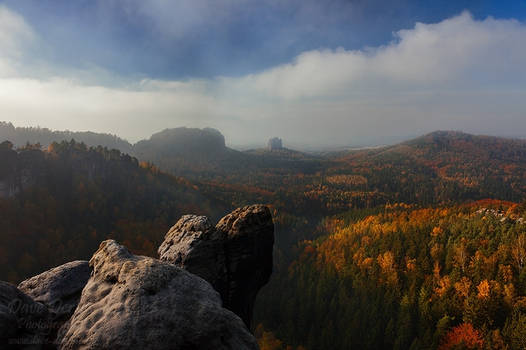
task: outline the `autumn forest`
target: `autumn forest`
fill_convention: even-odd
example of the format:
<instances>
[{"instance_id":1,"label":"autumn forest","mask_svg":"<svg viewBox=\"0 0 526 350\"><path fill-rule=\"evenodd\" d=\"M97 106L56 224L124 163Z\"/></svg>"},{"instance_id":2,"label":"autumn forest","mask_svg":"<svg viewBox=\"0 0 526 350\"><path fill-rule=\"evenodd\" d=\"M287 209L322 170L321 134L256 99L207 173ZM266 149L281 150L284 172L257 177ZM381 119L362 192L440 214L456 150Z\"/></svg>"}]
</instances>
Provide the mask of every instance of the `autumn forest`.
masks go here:
<instances>
[{"instance_id":1,"label":"autumn forest","mask_svg":"<svg viewBox=\"0 0 526 350\"><path fill-rule=\"evenodd\" d=\"M257 202L271 206L276 232L272 281L258 294L253 330L262 350L385 349L496 349L521 350L526 348L526 141L442 131L390 146L358 150L317 153L305 153L288 149L239 151L226 147L224 137L215 129L171 129L133 145L112 135L82 134L56 134L46 129L18 128L4 122L0 126L0 279L15 283L66 261L89 258L102 239L113 238L125 244L136 254L153 256L168 229L185 213L204 214L215 220L236 207Z\"/></svg>"}]
</instances>

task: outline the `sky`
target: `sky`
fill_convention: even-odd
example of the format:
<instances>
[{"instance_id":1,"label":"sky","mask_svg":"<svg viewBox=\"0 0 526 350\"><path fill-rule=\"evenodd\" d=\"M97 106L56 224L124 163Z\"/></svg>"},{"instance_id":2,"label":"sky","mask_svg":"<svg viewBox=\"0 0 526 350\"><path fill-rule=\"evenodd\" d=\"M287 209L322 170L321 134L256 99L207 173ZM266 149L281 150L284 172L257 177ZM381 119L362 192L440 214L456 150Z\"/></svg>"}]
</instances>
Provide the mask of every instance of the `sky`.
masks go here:
<instances>
[{"instance_id":1,"label":"sky","mask_svg":"<svg viewBox=\"0 0 526 350\"><path fill-rule=\"evenodd\" d=\"M0 120L10 121L17 126L38 126L61 130L87 130L117 134L133 143L167 127L214 127L220 130L231 145L264 144L269 137L280 136L285 144L317 147L386 144L437 130L462 130L470 133L517 137L526 137L526 0L505 1L471 0L444 1L438 0L177 0L0 0Z\"/></svg>"}]
</instances>

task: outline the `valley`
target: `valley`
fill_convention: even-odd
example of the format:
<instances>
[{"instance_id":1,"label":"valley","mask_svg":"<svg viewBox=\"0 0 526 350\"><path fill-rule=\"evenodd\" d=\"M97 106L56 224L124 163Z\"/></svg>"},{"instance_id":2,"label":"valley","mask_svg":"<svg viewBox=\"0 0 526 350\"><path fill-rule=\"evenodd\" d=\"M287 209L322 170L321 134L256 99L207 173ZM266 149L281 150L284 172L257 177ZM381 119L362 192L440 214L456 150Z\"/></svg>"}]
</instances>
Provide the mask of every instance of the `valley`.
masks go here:
<instances>
[{"instance_id":1,"label":"valley","mask_svg":"<svg viewBox=\"0 0 526 350\"><path fill-rule=\"evenodd\" d=\"M131 155L102 146L90 147L79 141L60 141L44 147L29 144L18 147L5 141L0 147L0 156L4 164L0 179L6 189L0 201L2 265L0 279L16 282L71 259L86 259L102 239L115 239L127 245L133 253L152 256L171 225L184 213L205 214L215 219L234 208L258 202L270 206L275 224L274 274L259 294L255 307L254 326L262 349L387 349L449 348L466 339L493 349L521 349L526 335L526 283L524 227L526 188L526 141L441 131L391 146L314 155L286 149L237 151L225 147L225 139L217 130L178 128L164 131L131 147ZM33 137L29 141L44 145L46 140Z\"/></svg>"}]
</instances>

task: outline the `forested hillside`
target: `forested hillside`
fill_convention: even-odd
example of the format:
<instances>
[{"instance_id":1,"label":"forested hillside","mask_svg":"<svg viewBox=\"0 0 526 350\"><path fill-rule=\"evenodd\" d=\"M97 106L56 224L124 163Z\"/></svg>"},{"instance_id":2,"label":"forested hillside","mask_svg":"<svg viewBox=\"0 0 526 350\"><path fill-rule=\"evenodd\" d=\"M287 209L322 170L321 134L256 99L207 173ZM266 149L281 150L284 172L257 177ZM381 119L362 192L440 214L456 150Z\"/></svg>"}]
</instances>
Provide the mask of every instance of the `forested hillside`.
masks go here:
<instances>
[{"instance_id":1,"label":"forested hillside","mask_svg":"<svg viewBox=\"0 0 526 350\"><path fill-rule=\"evenodd\" d=\"M254 322L262 350L295 349L452 349L463 341L469 349L523 349L526 336L526 229L525 222L526 178L526 141L471 135L455 132L436 132L398 145L317 156L288 150L272 151L256 150L240 152L229 149L219 131L180 128L165 130L140 145L142 162L133 157L102 147L91 148L73 141L52 144L48 149L29 145L17 149L5 141L0 148L0 194L1 255L0 278L16 281L65 261L88 257L103 238L115 238L139 253L155 256L154 248L182 213L208 214L214 219L231 208L254 203L270 205L276 229L274 272L270 281L257 298Z\"/></svg>"},{"instance_id":2,"label":"forested hillside","mask_svg":"<svg viewBox=\"0 0 526 350\"><path fill-rule=\"evenodd\" d=\"M209 200L198 191L197 187L186 180L162 173L149 163L140 163L134 158L103 147L89 148L82 143L70 142L53 143L45 152L38 147L29 146L14 150L11 143L5 142L0 145L0 157L2 164L0 174L0 279L15 282L70 260L89 258L102 239L113 238L124 243L138 254L155 255L155 250L168 230L183 214L198 213L217 218L228 210L228 206Z\"/></svg>"},{"instance_id":3,"label":"forested hillside","mask_svg":"<svg viewBox=\"0 0 526 350\"><path fill-rule=\"evenodd\" d=\"M524 255L526 230L524 223L524 206L519 206L526 198L526 141L471 135L455 132L436 132L396 146L334 154L324 170L310 175L300 174L284 177L290 184L276 194L284 204L282 213L291 208L300 209L299 202L323 216L316 223L310 215L307 232L297 233L297 238L308 237L306 241L284 251L292 251L293 261L282 259L272 282L262 293L256 312L262 348L275 349L303 346L308 349L437 349L467 348L476 349L524 349L526 336ZM303 222L296 215L296 220L286 221L280 229L285 232ZM494 198L513 202L490 201L471 203L484 198ZM303 210L290 210L297 215Z\"/></svg>"},{"instance_id":4,"label":"forested hillside","mask_svg":"<svg viewBox=\"0 0 526 350\"><path fill-rule=\"evenodd\" d=\"M365 178L368 190L386 194L393 201L415 202L424 203L452 202L478 198L497 198L520 201L526 197L526 140L500 138L485 136L477 136L458 132L438 131L413 140L392 146L368 150L356 151L335 157L342 163L330 171L337 173L345 173L352 172Z\"/></svg>"},{"instance_id":5,"label":"forested hillside","mask_svg":"<svg viewBox=\"0 0 526 350\"><path fill-rule=\"evenodd\" d=\"M138 141L135 145L114 135L90 132L56 131L45 128L35 127L16 127L6 122L0 122L0 142L7 141L13 143L14 147L22 147L27 144L34 145L38 144L45 149L53 142L72 141L81 142L90 147L100 146L118 150L135 157L140 160L153 163L160 169L173 175L184 176L194 179L204 180L219 179L223 182L230 180L236 181L240 178L232 174L241 174L245 177L249 172L258 177L262 171L278 169L301 173L307 170L305 164L310 168L319 163L320 159L300 152L284 149L279 151L269 152L258 150L242 152L233 149L226 146L224 137L218 130L210 128L192 128L182 127L166 129L154 134L150 138Z\"/></svg>"},{"instance_id":6,"label":"forested hillside","mask_svg":"<svg viewBox=\"0 0 526 350\"><path fill-rule=\"evenodd\" d=\"M320 239L302 242L300 256L282 273L273 288L280 291L271 299L263 299L258 307L266 326L274 329L277 337L297 345L301 344L310 349L425 349L429 348L450 349L525 349L526 342L526 206L497 201L482 201L468 205L418 209L408 205L392 205L360 219L351 213L326 218L319 229L323 235Z\"/></svg>"},{"instance_id":7,"label":"forested hillside","mask_svg":"<svg viewBox=\"0 0 526 350\"><path fill-rule=\"evenodd\" d=\"M47 128L35 127L16 127L12 124L7 122L0 122L0 142L9 141L17 147L21 147L27 144L41 144L44 148L54 142L69 141L73 139L78 142L82 142L88 146L100 146L112 149L117 149L125 153L130 153L132 146L129 142L114 135L87 131L85 132L61 131L51 130Z\"/></svg>"},{"instance_id":8,"label":"forested hillside","mask_svg":"<svg viewBox=\"0 0 526 350\"><path fill-rule=\"evenodd\" d=\"M273 201L296 213L308 212L317 215L333 214L351 209L369 208L396 202L414 203L428 205L447 203L451 204L472 200L491 198L521 202L526 196L526 140L471 135L458 132L435 132L425 136L393 146L331 154L319 158L295 153L245 152L260 157L253 167L247 166L224 173L210 173L204 181L213 183L219 186L249 186L256 191L265 191L271 195Z\"/></svg>"},{"instance_id":9,"label":"forested hillside","mask_svg":"<svg viewBox=\"0 0 526 350\"><path fill-rule=\"evenodd\" d=\"M190 179L221 186L236 186L240 184L271 193L291 192L295 201L311 202L316 212L331 213L362 207L371 207L391 202L432 203L452 203L473 199L494 198L519 201L526 195L526 140L471 135L459 132L439 131L405 142L391 146L329 154L317 156L285 149L274 151L251 150L242 152L226 147L223 135L215 129L177 128L164 130L133 145L115 136L102 134L52 131L39 128L16 128L8 123L0 123L0 142L7 140L19 146L39 143L46 148L50 142L74 139L90 146L102 145L132 155L141 161L152 162L163 171Z\"/></svg>"}]
</instances>

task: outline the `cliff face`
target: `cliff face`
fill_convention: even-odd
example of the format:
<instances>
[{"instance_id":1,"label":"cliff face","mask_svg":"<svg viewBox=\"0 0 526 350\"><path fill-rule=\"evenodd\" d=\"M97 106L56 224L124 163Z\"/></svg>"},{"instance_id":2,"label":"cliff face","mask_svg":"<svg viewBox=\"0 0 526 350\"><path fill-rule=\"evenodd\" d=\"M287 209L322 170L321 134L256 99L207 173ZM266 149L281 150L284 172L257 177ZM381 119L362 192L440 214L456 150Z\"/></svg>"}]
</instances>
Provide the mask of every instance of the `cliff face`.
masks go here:
<instances>
[{"instance_id":1,"label":"cliff face","mask_svg":"<svg viewBox=\"0 0 526 350\"><path fill-rule=\"evenodd\" d=\"M206 217L187 215L182 218L170 229L158 251L161 260L170 262L187 270L207 280L220 293L224 307L234 312L241 317L249 328L256 296L260 288L268 282L272 271L272 249L274 241L272 217L268 208L260 205L254 205L237 209L220 220L215 227L208 221Z\"/></svg>"},{"instance_id":2,"label":"cliff face","mask_svg":"<svg viewBox=\"0 0 526 350\"><path fill-rule=\"evenodd\" d=\"M77 261L65 264L24 281L17 287L0 281L0 347L7 344L20 348L101 349L118 349L137 348L162 349L257 349L257 343L248 330L257 291L269 280L272 269L273 222L268 208L257 205L238 209L225 217L214 227L206 217L186 215L167 233L165 240L159 249L161 260L142 256L136 256L113 240L104 241L89 262Z\"/></svg>"}]
</instances>

